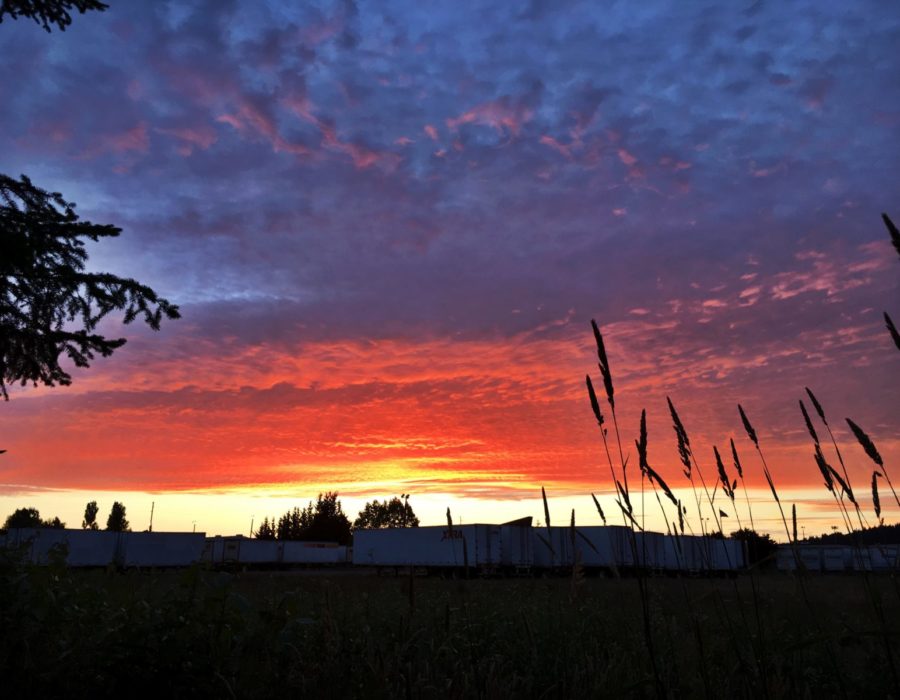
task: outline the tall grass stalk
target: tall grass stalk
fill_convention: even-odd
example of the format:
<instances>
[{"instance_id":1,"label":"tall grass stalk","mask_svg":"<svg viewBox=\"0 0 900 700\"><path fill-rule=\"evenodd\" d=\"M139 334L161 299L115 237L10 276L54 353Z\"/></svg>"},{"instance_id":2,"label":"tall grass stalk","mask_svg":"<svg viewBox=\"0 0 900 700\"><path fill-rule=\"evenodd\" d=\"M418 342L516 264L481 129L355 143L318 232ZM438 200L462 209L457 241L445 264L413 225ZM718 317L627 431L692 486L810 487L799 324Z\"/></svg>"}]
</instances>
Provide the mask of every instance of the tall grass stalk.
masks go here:
<instances>
[{"instance_id":1,"label":"tall grass stalk","mask_svg":"<svg viewBox=\"0 0 900 700\"><path fill-rule=\"evenodd\" d=\"M754 445L763 467L764 473L775 501L778 507L799 575L796 579L804 602L815 624L831 662L830 669L843 697L847 698L847 691L840 668L838 656L835 651L832 636L825 633L810 599L805 580L804 571L795 540L792 539L784 511L756 432L742 406L738 403L738 409L740 417L748 437Z\"/></svg>"},{"instance_id":2,"label":"tall grass stalk","mask_svg":"<svg viewBox=\"0 0 900 700\"><path fill-rule=\"evenodd\" d=\"M827 462L821 449L817 434L801 399L800 406L809 432L814 444L814 458L823 478L825 487L831 494L842 515L848 534L851 538L855 556L859 556L861 573L865 594L872 606L875 617L879 624L885 654L891 674L897 696L900 697L900 678L895 664L893 648L890 640L891 633L886 622L882 603L871 583L865 562L862 558L863 544L852 524L844 498L846 496L854 506L861 525L863 520L860 505L853 495L852 486L848 478L846 482L840 484L842 490L840 495L836 492L834 480L840 481L840 476ZM880 462L880 456L868 437L852 421L847 420L867 452L874 452L874 459ZM877 505L876 475L879 473L874 471L872 479L873 499ZM895 591L900 595L895 578L892 573ZM821 405L817 405L817 411L822 415ZM880 508L876 506L876 517L878 517Z\"/></svg>"},{"instance_id":3,"label":"tall grass stalk","mask_svg":"<svg viewBox=\"0 0 900 700\"><path fill-rule=\"evenodd\" d=\"M900 500L894 488L884 464L883 460L874 443L865 431L861 428L849 418L845 418L846 421L860 444L863 448L867 455L880 469L881 474L886 480L898 506L900 506Z\"/></svg>"},{"instance_id":4,"label":"tall grass stalk","mask_svg":"<svg viewBox=\"0 0 900 700\"><path fill-rule=\"evenodd\" d=\"M619 454L622 473L622 485L615 478L615 474L608 448L607 453L610 464L610 468L619 497L616 501L629 527L632 552L635 562L638 555L636 546L635 527L640 527L634 517L627 477L626 461L622 447L621 438L615 410L614 389L611 371L602 335L596 321L592 318L591 323L597 350L598 364L604 385L606 395L613 418L613 422ZM641 603L644 638L648 657L653 674L657 696L661 698L668 697L667 687L662 678L655 651L648 591L643 567L638 567L637 581ZM596 396L588 376L587 382L592 408L604 435L604 443L606 446L605 431L602 426L602 416Z\"/></svg>"}]
</instances>

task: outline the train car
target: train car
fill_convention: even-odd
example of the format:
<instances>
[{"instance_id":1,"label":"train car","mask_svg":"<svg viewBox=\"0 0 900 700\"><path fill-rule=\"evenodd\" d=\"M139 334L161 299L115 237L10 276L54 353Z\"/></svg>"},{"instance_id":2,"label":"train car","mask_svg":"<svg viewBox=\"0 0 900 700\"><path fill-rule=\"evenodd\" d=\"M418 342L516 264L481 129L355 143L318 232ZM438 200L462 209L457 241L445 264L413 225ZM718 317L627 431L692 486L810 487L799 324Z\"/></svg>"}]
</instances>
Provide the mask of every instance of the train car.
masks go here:
<instances>
[{"instance_id":1,"label":"train car","mask_svg":"<svg viewBox=\"0 0 900 700\"><path fill-rule=\"evenodd\" d=\"M73 567L104 567L114 564L120 533L104 531L76 530L67 530L65 545L67 549L66 563Z\"/></svg>"},{"instance_id":2,"label":"train car","mask_svg":"<svg viewBox=\"0 0 900 700\"><path fill-rule=\"evenodd\" d=\"M18 528L9 530L7 534L7 546L12 550L16 550L21 553L25 560L30 563L40 565L46 565L56 556L65 557L67 544L66 530L62 529L32 528Z\"/></svg>"},{"instance_id":3,"label":"train car","mask_svg":"<svg viewBox=\"0 0 900 700\"><path fill-rule=\"evenodd\" d=\"M575 528L575 545L582 565L588 569L615 570L629 567L633 564L632 534L629 528L622 526L588 526Z\"/></svg>"},{"instance_id":4,"label":"train car","mask_svg":"<svg viewBox=\"0 0 900 700\"><path fill-rule=\"evenodd\" d=\"M711 555L710 558L710 570L717 573L730 572L745 568L745 550L744 543L738 540L711 538L707 538Z\"/></svg>"},{"instance_id":5,"label":"train car","mask_svg":"<svg viewBox=\"0 0 900 700\"><path fill-rule=\"evenodd\" d=\"M116 560L118 565L126 568L135 567L153 567L158 568L185 567L199 562L203 554L205 541L205 533L136 532L120 533Z\"/></svg>"},{"instance_id":6,"label":"train car","mask_svg":"<svg viewBox=\"0 0 900 700\"><path fill-rule=\"evenodd\" d=\"M224 538L221 564L247 566L274 566L279 564L281 560L281 542L274 540L254 539L241 536Z\"/></svg>"},{"instance_id":7,"label":"train car","mask_svg":"<svg viewBox=\"0 0 900 700\"><path fill-rule=\"evenodd\" d=\"M899 569L898 562L898 556L900 556L900 546L896 545L879 545L877 546L869 546L869 559L871 563L871 570L876 572L895 571Z\"/></svg>"},{"instance_id":8,"label":"train car","mask_svg":"<svg viewBox=\"0 0 900 700\"><path fill-rule=\"evenodd\" d=\"M562 567L571 567L574 561L574 551L572 543L572 531L570 527L559 526L533 528L532 532L534 540L533 549L534 554L533 562L535 569L550 570Z\"/></svg>"},{"instance_id":9,"label":"train car","mask_svg":"<svg viewBox=\"0 0 900 700\"><path fill-rule=\"evenodd\" d=\"M348 547L332 542L283 541L281 552L281 563L286 566L309 565L336 565L348 563Z\"/></svg>"},{"instance_id":10,"label":"train car","mask_svg":"<svg viewBox=\"0 0 900 700\"><path fill-rule=\"evenodd\" d=\"M370 529L358 530L354 533L353 565L388 567L461 568L478 566L478 525L460 525L451 527L443 526L429 526L409 528Z\"/></svg>"},{"instance_id":11,"label":"train car","mask_svg":"<svg viewBox=\"0 0 900 700\"><path fill-rule=\"evenodd\" d=\"M6 541L11 548L22 548L26 558L31 563L41 565L47 564L57 555L70 567L104 567L115 563L119 536L117 532L69 529L25 528L10 530L6 535Z\"/></svg>"},{"instance_id":12,"label":"train car","mask_svg":"<svg viewBox=\"0 0 900 700\"><path fill-rule=\"evenodd\" d=\"M515 521L501 525L500 530L501 552L500 557L501 567L507 570L521 573L530 570L534 563L534 538L532 534L531 517L519 521Z\"/></svg>"},{"instance_id":13,"label":"train car","mask_svg":"<svg viewBox=\"0 0 900 700\"><path fill-rule=\"evenodd\" d=\"M838 546L826 546L822 548L822 570L828 572L842 572L847 570L851 565L852 550L848 547Z\"/></svg>"}]
</instances>

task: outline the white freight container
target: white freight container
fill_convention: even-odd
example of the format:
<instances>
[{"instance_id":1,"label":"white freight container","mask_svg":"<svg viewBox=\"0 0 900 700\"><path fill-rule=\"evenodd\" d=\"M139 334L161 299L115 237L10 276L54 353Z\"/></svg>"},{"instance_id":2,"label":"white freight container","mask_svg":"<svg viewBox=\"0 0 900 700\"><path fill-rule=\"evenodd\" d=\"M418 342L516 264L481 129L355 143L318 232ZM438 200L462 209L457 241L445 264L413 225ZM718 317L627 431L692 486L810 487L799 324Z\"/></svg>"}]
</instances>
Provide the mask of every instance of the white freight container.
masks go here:
<instances>
[{"instance_id":1,"label":"white freight container","mask_svg":"<svg viewBox=\"0 0 900 700\"><path fill-rule=\"evenodd\" d=\"M713 571L721 572L734 571L745 567L743 543L736 540L711 538L707 538L708 542L708 550L710 553L710 565Z\"/></svg>"},{"instance_id":2,"label":"white freight container","mask_svg":"<svg viewBox=\"0 0 900 700\"><path fill-rule=\"evenodd\" d=\"M8 544L10 548L20 550L28 562L41 565L48 564L53 554L57 552L60 556L65 552L66 539L65 530L59 529L31 528L20 528L8 530Z\"/></svg>"},{"instance_id":3,"label":"white freight container","mask_svg":"<svg viewBox=\"0 0 900 700\"><path fill-rule=\"evenodd\" d=\"M284 541L282 545L281 558L282 563L288 565L313 564L342 564L347 562L347 547L329 542L316 542Z\"/></svg>"},{"instance_id":4,"label":"white freight container","mask_svg":"<svg viewBox=\"0 0 900 700\"><path fill-rule=\"evenodd\" d=\"M881 545L868 547L872 570L875 571L889 571L897 568L897 545Z\"/></svg>"},{"instance_id":5,"label":"white freight container","mask_svg":"<svg viewBox=\"0 0 900 700\"><path fill-rule=\"evenodd\" d=\"M825 546L822 550L822 565L824 571L833 572L841 572L847 569L850 562L850 548L841 546Z\"/></svg>"},{"instance_id":6,"label":"white freight container","mask_svg":"<svg viewBox=\"0 0 900 700\"><path fill-rule=\"evenodd\" d=\"M133 532L121 533L117 558L119 565L126 567L171 567L188 566L200 561L204 549L205 539L204 533Z\"/></svg>"},{"instance_id":7,"label":"white freight container","mask_svg":"<svg viewBox=\"0 0 900 700\"><path fill-rule=\"evenodd\" d=\"M632 559L632 552L630 543L631 533L628 528L621 526L588 526L586 527L577 527L575 544L583 566L590 568L617 569L628 565Z\"/></svg>"},{"instance_id":8,"label":"white freight container","mask_svg":"<svg viewBox=\"0 0 900 700\"><path fill-rule=\"evenodd\" d=\"M817 572L822 571L823 567L822 554L821 548L817 546L803 545L797 545L796 548L802 565L808 572Z\"/></svg>"},{"instance_id":9,"label":"white freight container","mask_svg":"<svg viewBox=\"0 0 900 700\"><path fill-rule=\"evenodd\" d=\"M487 526L471 525L460 525L451 527L443 526L427 526L423 527L357 530L354 534L353 563L357 565L435 567L448 568L479 567L478 528ZM490 550L483 546L481 552L488 565L493 559L493 546ZM498 526L489 526L490 528L499 530ZM499 541L495 547L499 553Z\"/></svg>"},{"instance_id":10,"label":"white freight container","mask_svg":"<svg viewBox=\"0 0 900 700\"><path fill-rule=\"evenodd\" d=\"M665 544L666 536L660 533L650 532L635 532L634 551L636 558L637 565L647 570L658 570L663 568L665 560Z\"/></svg>"},{"instance_id":11,"label":"white freight container","mask_svg":"<svg viewBox=\"0 0 900 700\"><path fill-rule=\"evenodd\" d=\"M76 530L66 530L66 543L68 550L66 561L69 566L76 567L101 567L110 565L115 563L115 557L118 543L119 533L104 531Z\"/></svg>"},{"instance_id":12,"label":"white freight container","mask_svg":"<svg viewBox=\"0 0 900 700\"><path fill-rule=\"evenodd\" d=\"M545 527L533 528L534 542L533 546L534 556L534 566L541 569L552 569L560 567L571 567L574 561L574 552L572 542L572 531L570 527L560 526L553 526L549 528Z\"/></svg>"},{"instance_id":13,"label":"white freight container","mask_svg":"<svg viewBox=\"0 0 900 700\"><path fill-rule=\"evenodd\" d=\"M735 540L714 538L701 535L681 535L671 536L665 535L663 568L668 571L677 570L694 573L732 571L745 567L744 547L742 542Z\"/></svg>"},{"instance_id":14,"label":"white freight container","mask_svg":"<svg viewBox=\"0 0 900 700\"><path fill-rule=\"evenodd\" d=\"M205 539L204 547L202 557L202 561L215 565L220 565L224 563L224 554L225 542L227 538L217 535L217 536Z\"/></svg>"},{"instance_id":15,"label":"white freight container","mask_svg":"<svg viewBox=\"0 0 900 700\"><path fill-rule=\"evenodd\" d=\"M776 551L775 561L777 569L784 571L795 571L797 568L797 561L792 547L788 545L779 545Z\"/></svg>"},{"instance_id":16,"label":"white freight container","mask_svg":"<svg viewBox=\"0 0 900 700\"><path fill-rule=\"evenodd\" d=\"M858 547L851 547L851 566L854 571L872 571L872 558L869 549L866 547L856 548Z\"/></svg>"},{"instance_id":17,"label":"white freight container","mask_svg":"<svg viewBox=\"0 0 900 700\"><path fill-rule=\"evenodd\" d=\"M478 567L494 569L502 565L502 550L501 525L484 525L480 524L475 526L476 563Z\"/></svg>"},{"instance_id":18,"label":"white freight container","mask_svg":"<svg viewBox=\"0 0 900 700\"><path fill-rule=\"evenodd\" d=\"M671 542L677 543L677 553L681 570L688 572L704 572L709 570L710 553L705 537L690 535L679 535L672 538L666 538Z\"/></svg>"},{"instance_id":19,"label":"white freight container","mask_svg":"<svg viewBox=\"0 0 900 700\"><path fill-rule=\"evenodd\" d=\"M264 540L248 538L243 536L223 537L223 557L221 563L226 564L253 565L275 565L280 563L280 542L273 540Z\"/></svg>"},{"instance_id":20,"label":"white freight container","mask_svg":"<svg viewBox=\"0 0 900 700\"><path fill-rule=\"evenodd\" d=\"M516 569L528 568L534 565L534 540L530 524L525 526L521 525L508 524L500 526L501 556L501 566Z\"/></svg>"}]
</instances>

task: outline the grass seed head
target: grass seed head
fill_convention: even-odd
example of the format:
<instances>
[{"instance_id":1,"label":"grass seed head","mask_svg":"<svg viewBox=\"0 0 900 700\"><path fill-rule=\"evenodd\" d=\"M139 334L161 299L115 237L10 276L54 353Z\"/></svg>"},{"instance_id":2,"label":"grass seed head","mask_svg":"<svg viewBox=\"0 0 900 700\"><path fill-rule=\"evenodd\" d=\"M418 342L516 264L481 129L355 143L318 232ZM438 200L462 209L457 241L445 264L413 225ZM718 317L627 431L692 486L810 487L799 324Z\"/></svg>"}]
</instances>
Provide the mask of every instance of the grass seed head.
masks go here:
<instances>
[{"instance_id":1,"label":"grass seed head","mask_svg":"<svg viewBox=\"0 0 900 700\"><path fill-rule=\"evenodd\" d=\"M684 467L684 473L687 478L691 478L691 457L692 455L688 436L671 399L667 396L667 402L669 407L678 444L678 449L680 458Z\"/></svg>"},{"instance_id":2,"label":"grass seed head","mask_svg":"<svg viewBox=\"0 0 900 700\"><path fill-rule=\"evenodd\" d=\"M591 496L597 509L603 523L605 526L607 523L606 518L603 510L596 496L592 492Z\"/></svg>"},{"instance_id":3,"label":"grass seed head","mask_svg":"<svg viewBox=\"0 0 900 700\"><path fill-rule=\"evenodd\" d=\"M599 426L602 428L604 423L604 419L590 376L586 374L586 384L592 409Z\"/></svg>"},{"instance_id":4,"label":"grass seed head","mask_svg":"<svg viewBox=\"0 0 900 700\"><path fill-rule=\"evenodd\" d=\"M868 435L855 423L850 419L846 417L846 421L869 458L879 466L883 468L883 461L876 447Z\"/></svg>"},{"instance_id":5,"label":"grass seed head","mask_svg":"<svg viewBox=\"0 0 900 700\"><path fill-rule=\"evenodd\" d=\"M735 444L733 439L730 439L730 443L733 459L734 466L740 478L743 479L743 473L742 466L739 459Z\"/></svg>"},{"instance_id":6,"label":"grass seed head","mask_svg":"<svg viewBox=\"0 0 900 700\"><path fill-rule=\"evenodd\" d=\"M882 218L889 232L893 244L899 255L900 253L900 232L886 213L882 213Z\"/></svg>"},{"instance_id":7,"label":"grass seed head","mask_svg":"<svg viewBox=\"0 0 900 700\"><path fill-rule=\"evenodd\" d=\"M542 497L545 515L546 526L549 528L551 524L547 497L544 487L542 485L541 489L542 493Z\"/></svg>"},{"instance_id":8,"label":"grass seed head","mask_svg":"<svg viewBox=\"0 0 900 700\"><path fill-rule=\"evenodd\" d=\"M603 339L596 321L592 319L591 323L597 347L598 359L598 365L603 379L608 401L611 407L614 411L614 392L610 368L606 353Z\"/></svg>"},{"instance_id":9,"label":"grass seed head","mask_svg":"<svg viewBox=\"0 0 900 700\"><path fill-rule=\"evenodd\" d=\"M748 436L758 449L759 447L759 442L755 431L741 405L738 404L739 413L746 432L747 432Z\"/></svg>"},{"instance_id":10,"label":"grass seed head","mask_svg":"<svg viewBox=\"0 0 900 700\"><path fill-rule=\"evenodd\" d=\"M831 468L826 461L818 442L815 446L815 453L814 457L817 465L822 475L826 487L830 492L834 493L834 482L831 476Z\"/></svg>"},{"instance_id":11,"label":"grass seed head","mask_svg":"<svg viewBox=\"0 0 900 700\"><path fill-rule=\"evenodd\" d=\"M646 411L642 409L640 424L639 439L636 443L639 459L639 466L642 473L646 474L649 467L647 459L647 438L646 415Z\"/></svg>"},{"instance_id":12,"label":"grass seed head","mask_svg":"<svg viewBox=\"0 0 900 700\"><path fill-rule=\"evenodd\" d=\"M803 401L799 399L799 405L807 427L809 433L815 443L818 444L819 440Z\"/></svg>"},{"instance_id":13,"label":"grass seed head","mask_svg":"<svg viewBox=\"0 0 900 700\"><path fill-rule=\"evenodd\" d=\"M880 474L878 471L873 471L871 484L873 503L876 519L880 519L881 509L877 485L877 479Z\"/></svg>"},{"instance_id":14,"label":"grass seed head","mask_svg":"<svg viewBox=\"0 0 900 700\"><path fill-rule=\"evenodd\" d=\"M713 446L719 479L722 485L723 490L732 502L734 502L734 491L719 452L716 446Z\"/></svg>"},{"instance_id":15,"label":"grass seed head","mask_svg":"<svg viewBox=\"0 0 900 700\"><path fill-rule=\"evenodd\" d=\"M900 335L890 316L884 311L884 316L887 328L896 346L900 351Z\"/></svg>"},{"instance_id":16,"label":"grass seed head","mask_svg":"<svg viewBox=\"0 0 900 700\"><path fill-rule=\"evenodd\" d=\"M826 426L828 425L827 420L825 416L824 411L821 405L811 390L807 387L804 388L809 397L816 411L820 418Z\"/></svg>"}]
</instances>

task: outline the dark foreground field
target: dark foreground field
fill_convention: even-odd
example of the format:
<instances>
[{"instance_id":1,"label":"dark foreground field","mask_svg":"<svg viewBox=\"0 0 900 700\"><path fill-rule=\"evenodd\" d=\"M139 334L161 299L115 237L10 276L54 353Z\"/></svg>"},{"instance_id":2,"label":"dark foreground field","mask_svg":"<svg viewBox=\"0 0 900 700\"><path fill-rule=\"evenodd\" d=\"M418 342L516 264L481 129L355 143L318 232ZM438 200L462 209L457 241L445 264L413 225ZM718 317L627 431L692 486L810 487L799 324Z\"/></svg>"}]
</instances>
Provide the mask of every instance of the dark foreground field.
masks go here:
<instances>
[{"instance_id":1,"label":"dark foreground field","mask_svg":"<svg viewBox=\"0 0 900 700\"><path fill-rule=\"evenodd\" d=\"M794 577L773 573L757 576L759 627L751 580L647 579L652 664L636 579L589 578L460 580L393 578L337 572L224 574L200 570L154 573L84 572L7 568L0 574L1 654L5 697L132 697L157 692L167 697L302 697L595 697L599 696L772 697L888 696L895 688L885 650L900 643L900 596L892 578L870 576L871 592L866 592L863 579L846 575L807 577L808 607ZM871 591L884 607L879 617L873 611Z\"/></svg>"}]
</instances>

